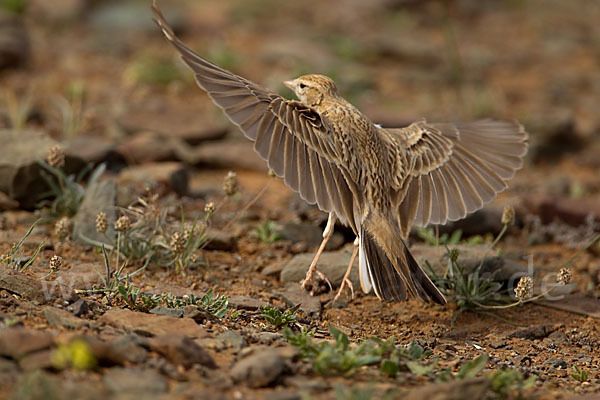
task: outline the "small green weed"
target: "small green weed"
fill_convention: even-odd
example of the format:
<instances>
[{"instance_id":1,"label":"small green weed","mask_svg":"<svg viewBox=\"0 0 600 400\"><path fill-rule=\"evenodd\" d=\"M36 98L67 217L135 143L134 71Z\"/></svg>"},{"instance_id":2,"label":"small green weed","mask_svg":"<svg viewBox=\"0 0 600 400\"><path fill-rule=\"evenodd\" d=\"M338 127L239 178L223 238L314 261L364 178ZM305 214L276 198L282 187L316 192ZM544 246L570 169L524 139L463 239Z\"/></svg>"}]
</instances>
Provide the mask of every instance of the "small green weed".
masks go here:
<instances>
[{"instance_id":1,"label":"small green weed","mask_svg":"<svg viewBox=\"0 0 600 400\"><path fill-rule=\"evenodd\" d=\"M350 376L356 372L360 367L377 363L381 360L381 356L374 351L375 347L374 342L369 341L365 341L356 346L351 346L348 338L342 331L330 326L330 332L335 341L334 343L327 342L315 343L310 334L306 332L302 332L294 335L288 327L283 330L283 334L290 344L294 345L300 348L302 358L312 363L313 371L318 374L325 375L337 375Z\"/></svg>"},{"instance_id":2,"label":"small green weed","mask_svg":"<svg viewBox=\"0 0 600 400\"><path fill-rule=\"evenodd\" d=\"M569 375L573 378L578 381L582 383L587 381L589 378L589 374L587 370L581 369L577 366L575 366L577 365L573 366L573 372Z\"/></svg>"},{"instance_id":3,"label":"small green weed","mask_svg":"<svg viewBox=\"0 0 600 400\"><path fill-rule=\"evenodd\" d=\"M525 379L522 373L516 369L507 369L496 371L489 377L491 384L491 389L500 399L515 398L522 398L521 393L524 390L534 387L537 377L532 375Z\"/></svg>"},{"instance_id":4,"label":"small green weed","mask_svg":"<svg viewBox=\"0 0 600 400\"><path fill-rule=\"evenodd\" d=\"M47 219L54 220L62 216L73 217L77 212L86 194L86 190L81 184L82 181L92 168L91 164L84 168L76 175L67 175L62 168L64 164L64 154L59 154L64 150L57 148L53 148L49 157L48 162L38 160L38 164L43 168L39 173L49 187L49 191L41 195L37 207L43 209L42 211ZM88 180L88 187L96 182L105 170L105 165L101 164L92 171ZM62 161L56 161L57 156L60 160L62 156Z\"/></svg>"},{"instance_id":5,"label":"small green weed","mask_svg":"<svg viewBox=\"0 0 600 400\"><path fill-rule=\"evenodd\" d=\"M0 9L3 9L12 12L16 14L23 14L26 8L27 2L27 0L0 0Z\"/></svg>"},{"instance_id":6,"label":"small green weed","mask_svg":"<svg viewBox=\"0 0 600 400\"><path fill-rule=\"evenodd\" d=\"M6 263L8 267L19 272L24 272L34 261L45 243L45 239L38 245L36 249L30 257L26 257L22 248L25 242L32 233L34 228L42 220L38 218L31 226L20 240L18 243L14 243L8 253L8 254L0 256L0 265Z\"/></svg>"},{"instance_id":7,"label":"small green weed","mask_svg":"<svg viewBox=\"0 0 600 400\"><path fill-rule=\"evenodd\" d=\"M462 238L463 233L461 229L456 230L450 234L444 233L440 236L436 235L436 232L433 227L416 227L416 235L429 246L454 246L460 244L480 244L491 243L494 237L489 233L485 235L475 235L465 239Z\"/></svg>"},{"instance_id":8,"label":"small green weed","mask_svg":"<svg viewBox=\"0 0 600 400\"><path fill-rule=\"evenodd\" d=\"M153 86L165 86L170 84L175 81L182 80L182 73L172 59L159 57L154 55L144 54L132 62L127 68L125 72L125 76L126 80L134 84L148 85Z\"/></svg>"},{"instance_id":9,"label":"small green weed","mask_svg":"<svg viewBox=\"0 0 600 400\"><path fill-rule=\"evenodd\" d=\"M436 377L438 381L443 381L458 380L474 378L484 369L487 364L489 360L489 356L486 354L482 354L473 360L462 365L460 369L456 374L452 373L449 369L445 369L439 372Z\"/></svg>"},{"instance_id":10,"label":"small green weed","mask_svg":"<svg viewBox=\"0 0 600 400\"><path fill-rule=\"evenodd\" d=\"M255 228L259 236L260 241L266 243L273 243L281 239L280 234L276 230L277 224L273 221L267 220L261 225Z\"/></svg>"},{"instance_id":11,"label":"small green weed","mask_svg":"<svg viewBox=\"0 0 600 400\"><path fill-rule=\"evenodd\" d=\"M260 309L261 314L268 323L273 326L277 329L281 327L296 322L296 313L297 307L290 308L282 312L277 308L270 305L267 305Z\"/></svg>"}]
</instances>

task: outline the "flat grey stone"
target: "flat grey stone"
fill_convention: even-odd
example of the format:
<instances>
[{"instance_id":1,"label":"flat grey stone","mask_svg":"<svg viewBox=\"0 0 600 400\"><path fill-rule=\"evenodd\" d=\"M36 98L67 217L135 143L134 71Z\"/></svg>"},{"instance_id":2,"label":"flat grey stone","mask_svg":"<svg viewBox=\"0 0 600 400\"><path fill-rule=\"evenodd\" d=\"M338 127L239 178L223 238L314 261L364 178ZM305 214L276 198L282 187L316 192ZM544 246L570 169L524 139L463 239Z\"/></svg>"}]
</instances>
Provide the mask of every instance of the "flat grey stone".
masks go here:
<instances>
[{"instance_id":1,"label":"flat grey stone","mask_svg":"<svg viewBox=\"0 0 600 400\"><path fill-rule=\"evenodd\" d=\"M353 249L352 244L338 251L332 252L324 252L321 256L318 265L318 270L327 277L335 288L338 288L347 269ZM280 276L281 282L292 282L299 283L304 279L307 271L314 257L314 253L305 253L297 255L284 266ZM354 263L350 278L356 291L360 286L358 267L358 256Z\"/></svg>"},{"instance_id":2,"label":"flat grey stone","mask_svg":"<svg viewBox=\"0 0 600 400\"><path fill-rule=\"evenodd\" d=\"M147 393L165 393L168 389L167 381L162 375L150 369L130 368L115 367L108 370L104 376L104 381L108 389L114 393L135 393L139 395Z\"/></svg>"},{"instance_id":3,"label":"flat grey stone","mask_svg":"<svg viewBox=\"0 0 600 400\"><path fill-rule=\"evenodd\" d=\"M242 359L235 364L231 370L231 376L235 382L243 383L248 386L256 388L267 386L272 383L283 373L285 366L284 360L276 350L267 349Z\"/></svg>"}]
</instances>

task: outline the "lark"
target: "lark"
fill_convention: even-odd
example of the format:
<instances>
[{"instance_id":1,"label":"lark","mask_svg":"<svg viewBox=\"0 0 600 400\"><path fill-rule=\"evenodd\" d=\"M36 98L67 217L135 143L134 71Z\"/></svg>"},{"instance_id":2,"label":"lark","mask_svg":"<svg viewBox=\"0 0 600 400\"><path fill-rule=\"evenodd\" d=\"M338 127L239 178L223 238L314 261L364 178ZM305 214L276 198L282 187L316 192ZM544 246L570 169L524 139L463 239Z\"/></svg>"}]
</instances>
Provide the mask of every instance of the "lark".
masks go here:
<instances>
[{"instance_id":1,"label":"lark","mask_svg":"<svg viewBox=\"0 0 600 400\"><path fill-rule=\"evenodd\" d=\"M316 277L325 278L316 268L319 258L332 234L336 220L350 227L356 235L354 250L338 296L346 286L353 291L348 276L358 254L361 289L366 293L373 290L380 299L387 301L404 301L410 296L445 305L445 298L416 262L405 243L411 227L445 223L463 218L469 213L479 209L507 187L507 182L522 165L527 148L527 135L520 123L509 121L485 120L463 123L432 123L422 120L405 127L383 128L375 124L354 106L344 99L331 79L322 75L306 75L283 83L296 94L299 101L289 100L262 86L217 66L194 52L177 38L154 2L153 7L155 18L165 37L179 52L183 60L195 74L196 82L254 144L254 149L268 164L269 168L306 201L330 214L322 242L309 268L301 287L315 286Z\"/></svg>"}]
</instances>

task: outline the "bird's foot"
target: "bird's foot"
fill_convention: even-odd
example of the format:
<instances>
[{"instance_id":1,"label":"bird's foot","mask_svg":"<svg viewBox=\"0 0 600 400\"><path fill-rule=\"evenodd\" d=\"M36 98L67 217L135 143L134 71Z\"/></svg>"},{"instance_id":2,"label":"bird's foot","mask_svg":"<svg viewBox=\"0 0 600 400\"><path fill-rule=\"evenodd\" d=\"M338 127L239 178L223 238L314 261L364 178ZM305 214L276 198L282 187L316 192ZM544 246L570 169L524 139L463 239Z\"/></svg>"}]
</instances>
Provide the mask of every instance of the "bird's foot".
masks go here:
<instances>
[{"instance_id":1,"label":"bird's foot","mask_svg":"<svg viewBox=\"0 0 600 400\"><path fill-rule=\"evenodd\" d=\"M353 285L351 281L348 277L344 277L337 293L333 300L333 302L337 302L341 296L345 288L349 288L351 294L351 298L353 301L354 297L354 292Z\"/></svg>"},{"instance_id":2,"label":"bird's foot","mask_svg":"<svg viewBox=\"0 0 600 400\"><path fill-rule=\"evenodd\" d=\"M319 286L318 281L324 282L328 285L330 290L333 290L332 284L326 276L315 268L310 267L307 273L305 279L301 283L301 290L307 290L307 287L310 286L310 294L314 295L316 290Z\"/></svg>"}]
</instances>

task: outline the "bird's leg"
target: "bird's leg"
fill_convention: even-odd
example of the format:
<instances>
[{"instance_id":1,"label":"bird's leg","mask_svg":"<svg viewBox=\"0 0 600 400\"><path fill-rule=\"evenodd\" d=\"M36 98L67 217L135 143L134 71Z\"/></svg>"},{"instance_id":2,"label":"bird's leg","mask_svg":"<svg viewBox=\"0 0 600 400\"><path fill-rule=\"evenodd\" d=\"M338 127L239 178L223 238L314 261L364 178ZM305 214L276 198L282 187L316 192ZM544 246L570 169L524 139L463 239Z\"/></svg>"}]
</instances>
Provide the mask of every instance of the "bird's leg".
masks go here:
<instances>
[{"instance_id":1,"label":"bird's leg","mask_svg":"<svg viewBox=\"0 0 600 400\"><path fill-rule=\"evenodd\" d=\"M357 236L354 242L353 252L351 256L350 261L337 294L336 295L333 300L335 302L337 301L346 287L350 288L351 295L351 299L354 299L354 294L353 285L349 277L356 257L358 253L359 247L359 241Z\"/></svg>"},{"instance_id":2,"label":"bird's leg","mask_svg":"<svg viewBox=\"0 0 600 400\"><path fill-rule=\"evenodd\" d=\"M301 289L305 289L309 282L312 287L312 292L314 292L316 286L315 283L315 274L322 280L326 282L332 290L332 286L330 282L323 273L317 270L317 264L320 257L325 248L328 241L334 233L334 227L336 219L335 215L332 211L328 216L328 221L323 233L323 239L317 252L308 270L305 278L301 284Z\"/></svg>"}]
</instances>

